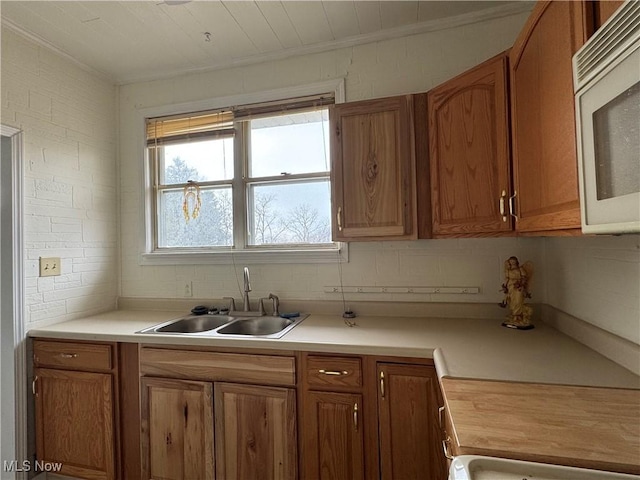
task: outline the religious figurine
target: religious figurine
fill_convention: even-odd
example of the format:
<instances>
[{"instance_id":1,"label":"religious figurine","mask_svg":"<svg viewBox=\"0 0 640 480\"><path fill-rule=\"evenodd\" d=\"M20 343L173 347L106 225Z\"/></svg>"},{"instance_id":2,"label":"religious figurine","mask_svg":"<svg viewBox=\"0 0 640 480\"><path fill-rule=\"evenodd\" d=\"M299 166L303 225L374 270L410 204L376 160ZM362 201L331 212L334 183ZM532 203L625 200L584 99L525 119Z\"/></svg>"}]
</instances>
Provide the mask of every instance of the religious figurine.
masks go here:
<instances>
[{"instance_id":1,"label":"religious figurine","mask_svg":"<svg viewBox=\"0 0 640 480\"><path fill-rule=\"evenodd\" d=\"M521 265L516 257L513 256L506 260L504 265L505 283L502 284L502 291L505 295L504 299L499 305L504 308L508 307L510 311L506 321L502 325L506 327L527 330L535 327L531 323L531 318L533 311L532 307L525 304L525 299L531 298L529 288L533 272L533 266L532 262L528 261Z\"/></svg>"}]
</instances>

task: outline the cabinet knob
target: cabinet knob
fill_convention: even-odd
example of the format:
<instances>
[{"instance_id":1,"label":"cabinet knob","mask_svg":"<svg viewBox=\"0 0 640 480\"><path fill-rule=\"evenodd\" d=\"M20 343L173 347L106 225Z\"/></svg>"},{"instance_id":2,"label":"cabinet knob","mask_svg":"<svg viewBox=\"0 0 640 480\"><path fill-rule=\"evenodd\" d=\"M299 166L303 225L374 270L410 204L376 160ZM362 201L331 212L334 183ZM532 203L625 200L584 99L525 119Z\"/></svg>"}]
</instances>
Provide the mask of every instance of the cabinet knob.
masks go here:
<instances>
[{"instance_id":1,"label":"cabinet knob","mask_svg":"<svg viewBox=\"0 0 640 480\"><path fill-rule=\"evenodd\" d=\"M74 353L60 353L60 357L67 359L76 358L78 357L78 354Z\"/></svg>"},{"instance_id":2,"label":"cabinet knob","mask_svg":"<svg viewBox=\"0 0 640 480\"><path fill-rule=\"evenodd\" d=\"M384 376L384 372L380 372L380 386L381 398L385 399L385 387Z\"/></svg>"},{"instance_id":3,"label":"cabinet knob","mask_svg":"<svg viewBox=\"0 0 640 480\"><path fill-rule=\"evenodd\" d=\"M34 396L38 396L37 390L37 386L38 376L36 375L33 380L32 383L32 392Z\"/></svg>"},{"instance_id":4,"label":"cabinet knob","mask_svg":"<svg viewBox=\"0 0 640 480\"><path fill-rule=\"evenodd\" d=\"M342 207L338 207L337 211L336 218L338 229L340 231L342 231L342 218L341 220L342 214Z\"/></svg>"}]
</instances>

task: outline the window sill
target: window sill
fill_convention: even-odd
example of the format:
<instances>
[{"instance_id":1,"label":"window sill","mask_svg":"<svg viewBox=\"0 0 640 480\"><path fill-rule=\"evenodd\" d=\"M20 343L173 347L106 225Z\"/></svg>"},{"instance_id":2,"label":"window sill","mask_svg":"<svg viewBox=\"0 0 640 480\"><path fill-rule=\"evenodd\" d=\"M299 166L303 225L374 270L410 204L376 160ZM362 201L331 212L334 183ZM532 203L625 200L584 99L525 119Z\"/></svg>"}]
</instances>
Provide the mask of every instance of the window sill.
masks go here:
<instances>
[{"instance_id":1,"label":"window sill","mask_svg":"<svg viewBox=\"0 0 640 480\"><path fill-rule=\"evenodd\" d=\"M140 257L140 265L174 265L221 264L227 265L236 263L251 264L310 264L333 263L348 263L348 244L342 243L339 249L287 250L261 250L221 251L197 252L193 251L179 252L163 252L143 253Z\"/></svg>"}]
</instances>

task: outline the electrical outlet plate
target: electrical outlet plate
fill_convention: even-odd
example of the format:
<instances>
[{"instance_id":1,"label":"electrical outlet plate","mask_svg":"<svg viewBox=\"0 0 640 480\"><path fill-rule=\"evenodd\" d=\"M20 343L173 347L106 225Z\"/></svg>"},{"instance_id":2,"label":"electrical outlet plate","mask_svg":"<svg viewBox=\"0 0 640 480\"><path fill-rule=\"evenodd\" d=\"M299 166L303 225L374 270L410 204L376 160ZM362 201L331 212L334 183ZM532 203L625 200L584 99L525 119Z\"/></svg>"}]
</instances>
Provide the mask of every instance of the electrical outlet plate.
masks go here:
<instances>
[{"instance_id":1,"label":"electrical outlet plate","mask_svg":"<svg viewBox=\"0 0 640 480\"><path fill-rule=\"evenodd\" d=\"M60 257L40 257L40 277L55 276L61 275L61 261Z\"/></svg>"}]
</instances>

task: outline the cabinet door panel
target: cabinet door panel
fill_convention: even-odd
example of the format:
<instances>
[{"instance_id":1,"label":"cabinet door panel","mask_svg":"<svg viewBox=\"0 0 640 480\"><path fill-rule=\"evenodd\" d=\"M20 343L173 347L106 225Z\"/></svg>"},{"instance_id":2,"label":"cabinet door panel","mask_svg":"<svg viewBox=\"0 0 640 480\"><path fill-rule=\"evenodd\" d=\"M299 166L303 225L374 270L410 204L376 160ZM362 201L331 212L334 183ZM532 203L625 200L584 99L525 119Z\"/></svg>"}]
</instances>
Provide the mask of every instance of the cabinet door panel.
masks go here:
<instances>
[{"instance_id":1,"label":"cabinet door panel","mask_svg":"<svg viewBox=\"0 0 640 480\"><path fill-rule=\"evenodd\" d=\"M214 471L213 436L213 389L211 383L180 380L173 380L154 378L142 378L142 399L143 471L144 478L163 479L178 479L213 478Z\"/></svg>"},{"instance_id":2,"label":"cabinet door panel","mask_svg":"<svg viewBox=\"0 0 640 480\"><path fill-rule=\"evenodd\" d=\"M446 478L444 458L441 447L441 434L438 422L438 398L437 394L438 384L435 368L427 366L406 365L379 363L378 368L379 388L378 407L379 419L381 479L406 479L435 480Z\"/></svg>"},{"instance_id":3,"label":"cabinet door panel","mask_svg":"<svg viewBox=\"0 0 640 480\"><path fill-rule=\"evenodd\" d=\"M98 478L111 479L115 477L114 419L113 414L114 404L112 375L108 374L46 369L35 369L34 373L37 379L36 406L36 448L38 460L46 462L61 462L63 466L59 473L84 478Z\"/></svg>"},{"instance_id":4,"label":"cabinet door panel","mask_svg":"<svg viewBox=\"0 0 640 480\"><path fill-rule=\"evenodd\" d=\"M562 2L555 1L538 3L510 53L514 178L518 218L515 229L522 232L576 228L580 226L575 119L572 68L572 56L585 41L585 2Z\"/></svg>"},{"instance_id":5,"label":"cabinet door panel","mask_svg":"<svg viewBox=\"0 0 640 480\"><path fill-rule=\"evenodd\" d=\"M305 478L318 480L363 479L364 475L363 427L362 410L362 396L354 394L319 392L308 392L306 404L308 409L305 435L304 439L307 456L305 460Z\"/></svg>"},{"instance_id":6,"label":"cabinet door panel","mask_svg":"<svg viewBox=\"0 0 640 480\"><path fill-rule=\"evenodd\" d=\"M297 477L297 450L295 393L294 389L220 383L215 383L216 468L216 478L228 480L259 479L293 479Z\"/></svg>"},{"instance_id":7,"label":"cabinet door panel","mask_svg":"<svg viewBox=\"0 0 640 480\"><path fill-rule=\"evenodd\" d=\"M507 90L507 67L506 56L502 54L430 91L428 95L429 123L429 146L432 187L431 196L433 211L433 234L438 235L483 234L512 230L510 219L501 212L501 203L505 208L510 189Z\"/></svg>"},{"instance_id":8,"label":"cabinet door panel","mask_svg":"<svg viewBox=\"0 0 640 480\"><path fill-rule=\"evenodd\" d=\"M416 237L415 204L415 160L413 138L412 104L411 97L407 96L337 105L331 110L330 119L332 130L332 178L333 234L335 240L393 238Z\"/></svg>"}]
</instances>

